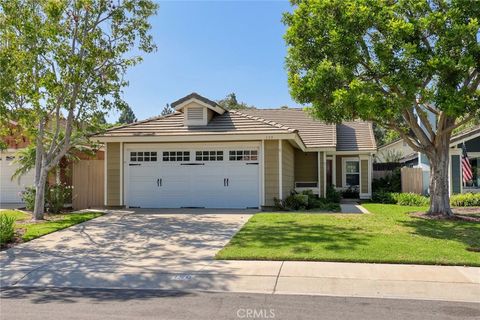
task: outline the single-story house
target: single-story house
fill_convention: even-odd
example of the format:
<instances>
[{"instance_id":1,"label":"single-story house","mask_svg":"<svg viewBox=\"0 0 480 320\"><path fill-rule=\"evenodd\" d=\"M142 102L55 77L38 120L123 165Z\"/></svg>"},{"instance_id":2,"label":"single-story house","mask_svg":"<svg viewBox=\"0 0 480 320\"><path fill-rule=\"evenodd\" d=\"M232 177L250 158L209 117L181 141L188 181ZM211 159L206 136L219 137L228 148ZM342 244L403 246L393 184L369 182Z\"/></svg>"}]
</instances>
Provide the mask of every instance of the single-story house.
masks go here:
<instances>
[{"instance_id":1,"label":"single-story house","mask_svg":"<svg viewBox=\"0 0 480 320\"><path fill-rule=\"evenodd\" d=\"M254 208L274 206L274 198L283 199L294 190L310 189L320 196L324 196L328 185L339 188L358 187L360 198L371 198L372 158L377 149L371 123L359 121L347 122L339 125L327 124L314 119L302 109L267 109L225 110L216 103L194 92L172 103L175 112L166 116L161 116L114 128L92 137L105 144L105 205L150 208L202 207L211 208Z\"/></svg>"},{"instance_id":2,"label":"single-story house","mask_svg":"<svg viewBox=\"0 0 480 320\"><path fill-rule=\"evenodd\" d=\"M480 192L480 124L452 136L450 143L450 167L449 171L450 191L451 194L473 192ZM376 156L376 161L380 163L386 162L393 156L397 157L396 161L400 162L406 166L423 169L423 193L428 194L429 174L430 168L428 158L423 154L415 151L402 139L397 140L380 147ZM462 171L462 147L464 143L472 171L473 179L464 182Z\"/></svg>"}]
</instances>

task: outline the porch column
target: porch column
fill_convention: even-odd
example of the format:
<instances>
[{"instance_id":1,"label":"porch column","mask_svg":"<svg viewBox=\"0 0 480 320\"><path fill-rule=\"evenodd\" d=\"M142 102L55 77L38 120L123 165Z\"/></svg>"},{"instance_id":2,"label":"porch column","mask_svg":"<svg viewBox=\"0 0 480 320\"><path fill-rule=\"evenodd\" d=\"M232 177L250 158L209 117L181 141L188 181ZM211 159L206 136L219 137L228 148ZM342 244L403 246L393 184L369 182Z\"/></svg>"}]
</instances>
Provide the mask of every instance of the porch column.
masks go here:
<instances>
[{"instance_id":1,"label":"porch column","mask_svg":"<svg viewBox=\"0 0 480 320\"><path fill-rule=\"evenodd\" d=\"M279 180L278 186L279 184L279 191L278 189L279 195L279 199L282 200L283 198L283 174L282 169L283 155L282 144L282 140L278 140L278 166L279 170L278 174Z\"/></svg>"},{"instance_id":2,"label":"porch column","mask_svg":"<svg viewBox=\"0 0 480 320\"><path fill-rule=\"evenodd\" d=\"M318 191L319 197L325 197L326 195L326 159L325 152L318 152L317 155L318 171L318 175L317 179L318 183Z\"/></svg>"},{"instance_id":3,"label":"porch column","mask_svg":"<svg viewBox=\"0 0 480 320\"><path fill-rule=\"evenodd\" d=\"M360 193L359 195L361 199L367 199L371 198L371 170L372 172L371 156L369 155L361 155L359 156L360 162Z\"/></svg>"}]
</instances>

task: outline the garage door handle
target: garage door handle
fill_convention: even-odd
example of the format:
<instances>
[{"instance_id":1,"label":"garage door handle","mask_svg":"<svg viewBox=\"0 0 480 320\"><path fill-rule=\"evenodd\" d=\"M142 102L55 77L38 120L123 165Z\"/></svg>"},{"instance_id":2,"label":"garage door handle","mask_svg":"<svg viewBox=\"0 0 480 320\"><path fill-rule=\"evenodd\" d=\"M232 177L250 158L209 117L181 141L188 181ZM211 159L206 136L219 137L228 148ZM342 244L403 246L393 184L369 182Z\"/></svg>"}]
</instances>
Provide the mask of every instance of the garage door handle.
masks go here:
<instances>
[{"instance_id":1,"label":"garage door handle","mask_svg":"<svg viewBox=\"0 0 480 320\"><path fill-rule=\"evenodd\" d=\"M224 178L224 188L226 185L226 178Z\"/></svg>"},{"instance_id":2,"label":"garage door handle","mask_svg":"<svg viewBox=\"0 0 480 320\"><path fill-rule=\"evenodd\" d=\"M157 179L157 187L161 186L160 185L160 179Z\"/></svg>"},{"instance_id":3,"label":"garage door handle","mask_svg":"<svg viewBox=\"0 0 480 320\"><path fill-rule=\"evenodd\" d=\"M226 181L227 186L229 186L229 178L227 178Z\"/></svg>"}]
</instances>

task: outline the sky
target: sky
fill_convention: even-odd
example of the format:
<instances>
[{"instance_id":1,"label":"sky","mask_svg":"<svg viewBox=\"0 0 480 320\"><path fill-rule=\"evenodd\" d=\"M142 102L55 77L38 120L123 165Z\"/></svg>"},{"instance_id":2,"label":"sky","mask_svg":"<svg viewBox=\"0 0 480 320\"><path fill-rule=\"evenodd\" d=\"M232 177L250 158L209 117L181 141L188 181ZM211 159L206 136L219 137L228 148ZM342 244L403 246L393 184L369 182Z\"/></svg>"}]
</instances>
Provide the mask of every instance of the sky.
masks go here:
<instances>
[{"instance_id":1,"label":"sky","mask_svg":"<svg viewBox=\"0 0 480 320\"><path fill-rule=\"evenodd\" d=\"M283 38L285 27L281 21L282 13L292 9L288 1L159 1L158 15L151 18L153 38L159 49L155 52L144 56L144 61L127 72L127 80L131 83L124 91L124 97L139 120L160 114L166 103L170 103L192 92L196 92L212 100L224 98L229 92L235 92L239 101L261 108L279 107L284 105L299 106L290 98L284 64L286 48ZM109 117L114 121L119 117L117 112Z\"/></svg>"}]
</instances>

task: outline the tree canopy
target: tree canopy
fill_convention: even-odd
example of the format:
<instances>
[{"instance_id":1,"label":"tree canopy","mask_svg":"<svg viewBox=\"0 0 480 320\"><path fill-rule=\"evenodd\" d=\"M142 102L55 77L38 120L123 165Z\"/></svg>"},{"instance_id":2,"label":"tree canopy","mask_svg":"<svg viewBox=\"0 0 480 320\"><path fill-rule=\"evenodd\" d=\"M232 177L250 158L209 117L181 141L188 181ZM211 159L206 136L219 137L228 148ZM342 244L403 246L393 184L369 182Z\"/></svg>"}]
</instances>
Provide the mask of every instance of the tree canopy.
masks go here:
<instances>
[{"instance_id":1,"label":"tree canopy","mask_svg":"<svg viewBox=\"0 0 480 320\"><path fill-rule=\"evenodd\" d=\"M230 110L250 109L254 108L253 106L249 106L249 105L243 102L238 101L235 93L231 93L226 96L226 97L222 99L217 101L218 104L225 109Z\"/></svg>"},{"instance_id":2,"label":"tree canopy","mask_svg":"<svg viewBox=\"0 0 480 320\"><path fill-rule=\"evenodd\" d=\"M125 105L122 109L118 121L118 123L123 124L129 124L137 121L137 119L133 111L129 105Z\"/></svg>"},{"instance_id":3,"label":"tree canopy","mask_svg":"<svg viewBox=\"0 0 480 320\"><path fill-rule=\"evenodd\" d=\"M121 109L127 104L122 98L122 88L129 84L124 77L126 69L142 61L141 53L153 52L156 48L149 31L151 27L148 18L156 13L157 4L149 0L0 0L0 118L14 114L19 123L36 147L35 173L36 200L34 217L43 219L43 201L46 176L59 162L78 140L82 140L105 125L103 117L108 110Z\"/></svg>"},{"instance_id":4,"label":"tree canopy","mask_svg":"<svg viewBox=\"0 0 480 320\"><path fill-rule=\"evenodd\" d=\"M289 84L293 98L301 103L310 105L313 115L329 122L338 122L355 119L370 120L385 128L395 130L414 150L424 153L429 158L432 170L430 188L432 202L441 197L448 199L448 181L442 171L448 172L448 147L452 131L473 119L480 119L479 85L480 81L480 2L435 0L429 1L403 0L292 0L293 12L284 14L284 22L288 28L285 35L288 51L286 62ZM444 200L445 209L433 206L430 211L449 212L449 206Z\"/></svg>"}]
</instances>

